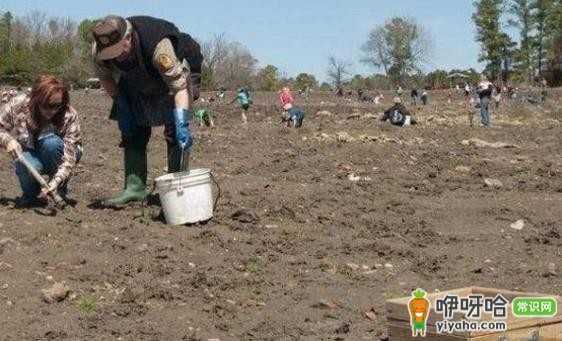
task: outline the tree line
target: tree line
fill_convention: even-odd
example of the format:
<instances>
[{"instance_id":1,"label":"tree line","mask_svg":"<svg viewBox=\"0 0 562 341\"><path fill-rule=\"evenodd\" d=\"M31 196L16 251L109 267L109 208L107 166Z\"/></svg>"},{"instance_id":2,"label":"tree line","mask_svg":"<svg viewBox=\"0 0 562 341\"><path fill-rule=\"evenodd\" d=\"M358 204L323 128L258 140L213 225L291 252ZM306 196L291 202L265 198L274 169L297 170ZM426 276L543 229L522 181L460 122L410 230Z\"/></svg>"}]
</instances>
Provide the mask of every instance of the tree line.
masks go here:
<instances>
[{"instance_id":1,"label":"tree line","mask_svg":"<svg viewBox=\"0 0 562 341\"><path fill-rule=\"evenodd\" d=\"M259 62L242 43L229 40L223 33L206 40L199 40L204 58L202 81L204 89L213 90L222 88L229 89L245 86L258 90L274 91L287 84L296 90L316 89L329 90L341 87L356 89L393 89L398 86L424 88L446 88L466 81L472 84L478 82L479 74L475 69L459 70L437 70L426 72L433 53L433 42L426 29L412 17L392 17L370 31L362 48L363 56L360 62L372 67L375 72L370 76L352 75L350 62L332 56L328 58L327 81L320 83L313 74L303 73L291 78L273 65L259 66ZM552 86L562 83L562 0L475 0L472 18L476 29L475 39L481 46L479 61L486 63L484 71L493 81L534 84L539 78L546 78ZM33 11L23 16L14 16L11 12L0 13L0 83L28 84L40 73L51 73L59 76L75 86L85 86L87 79L94 76L91 53L92 38L89 32L95 21L88 19L78 23L68 18L50 17L39 11Z\"/></svg>"},{"instance_id":2,"label":"tree line","mask_svg":"<svg viewBox=\"0 0 562 341\"><path fill-rule=\"evenodd\" d=\"M494 80L531 83L543 78L547 79L551 85L560 85L562 78L562 0L479 0L474 2L475 11L472 17L477 29L476 39L481 45L480 61L487 63L485 71ZM509 35L510 29L517 33L516 41Z\"/></svg>"},{"instance_id":3,"label":"tree line","mask_svg":"<svg viewBox=\"0 0 562 341\"><path fill-rule=\"evenodd\" d=\"M0 13L0 84L29 85L38 74L49 73L59 76L74 86L83 87L87 85L87 80L94 76L92 56L92 37L89 31L96 21L87 19L77 23L69 18L51 17L40 11L33 11L24 16L18 17L9 12ZM222 34L200 43L204 59L202 80L204 89L216 90L220 88L233 89L244 86L266 91L273 91L284 85L290 85L297 89L318 88L319 84L314 75L303 73L293 78L288 78L275 66L258 67L258 61L246 46L238 42L229 40Z\"/></svg>"}]
</instances>

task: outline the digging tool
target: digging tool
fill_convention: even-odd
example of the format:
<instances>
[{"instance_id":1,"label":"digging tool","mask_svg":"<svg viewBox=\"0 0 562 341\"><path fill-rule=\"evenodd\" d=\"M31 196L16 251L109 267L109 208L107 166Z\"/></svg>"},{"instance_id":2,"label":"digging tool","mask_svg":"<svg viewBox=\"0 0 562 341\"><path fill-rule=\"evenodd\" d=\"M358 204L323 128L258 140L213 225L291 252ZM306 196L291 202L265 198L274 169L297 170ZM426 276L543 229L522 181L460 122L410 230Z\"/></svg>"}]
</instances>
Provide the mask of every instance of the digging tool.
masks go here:
<instances>
[{"instance_id":1,"label":"digging tool","mask_svg":"<svg viewBox=\"0 0 562 341\"><path fill-rule=\"evenodd\" d=\"M18 161L22 163L26 167L29 172L41 186L41 188L48 188L48 184L45 180L33 166L24 158L22 154L18 152L17 157ZM64 209L66 205L65 200L55 191L49 192L49 194L55 203L55 206L59 209Z\"/></svg>"},{"instance_id":2,"label":"digging tool","mask_svg":"<svg viewBox=\"0 0 562 341\"><path fill-rule=\"evenodd\" d=\"M181 152L180 167L179 171L182 172L189 171L190 154L190 150L189 149L181 148Z\"/></svg>"}]
</instances>

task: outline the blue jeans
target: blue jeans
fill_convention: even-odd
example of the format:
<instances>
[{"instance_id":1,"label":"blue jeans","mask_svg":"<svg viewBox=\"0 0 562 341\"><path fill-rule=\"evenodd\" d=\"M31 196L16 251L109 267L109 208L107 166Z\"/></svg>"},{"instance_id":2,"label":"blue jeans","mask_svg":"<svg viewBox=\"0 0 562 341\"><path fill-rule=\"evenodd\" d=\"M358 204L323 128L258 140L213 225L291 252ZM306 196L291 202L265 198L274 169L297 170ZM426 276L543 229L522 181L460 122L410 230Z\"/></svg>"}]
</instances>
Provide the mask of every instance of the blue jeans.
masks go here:
<instances>
[{"instance_id":1,"label":"blue jeans","mask_svg":"<svg viewBox=\"0 0 562 341\"><path fill-rule=\"evenodd\" d=\"M481 108L480 106L481 121L484 126L489 127L490 125L490 117L489 108L490 98L488 97L483 97L480 102Z\"/></svg>"},{"instance_id":2,"label":"blue jeans","mask_svg":"<svg viewBox=\"0 0 562 341\"><path fill-rule=\"evenodd\" d=\"M62 139L58 136L54 134L50 134L39 138L35 145L35 149L27 149L23 152L23 156L29 164L33 166L40 174L46 174L50 177L54 176L57 171L59 166L62 162L62 157L64 153L64 144ZM26 167L21 162L15 161L15 172L18 178L23 194L24 199L31 200L35 199L40 192L40 185L28 171ZM59 193L65 197L67 193L67 181L59 187ZM79 147L77 150L77 163L83 154Z\"/></svg>"}]
</instances>

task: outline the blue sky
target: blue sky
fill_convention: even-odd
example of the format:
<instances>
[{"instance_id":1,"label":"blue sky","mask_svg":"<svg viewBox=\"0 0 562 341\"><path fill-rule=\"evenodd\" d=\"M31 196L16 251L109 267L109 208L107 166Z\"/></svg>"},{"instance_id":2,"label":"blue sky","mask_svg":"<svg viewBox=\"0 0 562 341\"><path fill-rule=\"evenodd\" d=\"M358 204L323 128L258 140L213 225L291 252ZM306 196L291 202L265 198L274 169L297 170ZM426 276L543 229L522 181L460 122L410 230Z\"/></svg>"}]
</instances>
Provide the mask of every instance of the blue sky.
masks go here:
<instances>
[{"instance_id":1,"label":"blue sky","mask_svg":"<svg viewBox=\"0 0 562 341\"><path fill-rule=\"evenodd\" d=\"M0 0L0 11L10 10L16 15L23 15L32 10L41 10L52 16L67 16L79 21L85 18L97 18L108 14L131 15L141 14L159 17L172 21L181 29L199 39L207 39L216 34L226 33L227 39L238 41L246 45L262 65L273 64L290 76L303 72L313 73L321 80L325 79L328 57L332 55L351 62L353 73L368 74L376 71L360 63L363 54L360 49L372 28L393 16L410 16L416 18L430 33L434 43L434 52L427 69L442 68L446 69L474 67L480 71L481 67L477 60L479 47L474 41L475 29L470 17L473 11L472 0L265 0L212 1L166 0L105 0L85 1L53 0L41 1L19 0Z\"/></svg>"}]
</instances>

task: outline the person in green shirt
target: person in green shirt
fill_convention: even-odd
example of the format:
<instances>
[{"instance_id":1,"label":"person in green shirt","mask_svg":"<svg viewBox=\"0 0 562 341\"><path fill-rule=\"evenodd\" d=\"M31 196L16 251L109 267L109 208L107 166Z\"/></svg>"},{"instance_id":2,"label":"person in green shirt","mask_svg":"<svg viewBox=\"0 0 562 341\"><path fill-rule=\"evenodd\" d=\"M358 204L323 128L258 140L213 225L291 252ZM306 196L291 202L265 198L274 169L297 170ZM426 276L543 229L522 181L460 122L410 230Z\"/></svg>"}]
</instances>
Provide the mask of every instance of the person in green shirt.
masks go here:
<instances>
[{"instance_id":1,"label":"person in green shirt","mask_svg":"<svg viewBox=\"0 0 562 341\"><path fill-rule=\"evenodd\" d=\"M243 110L242 112L242 116L241 117L244 124L248 123L247 122L247 118L246 114L248 110L253 102L252 100L249 91L245 88L243 87L238 90L237 96L231 101L231 104L237 101Z\"/></svg>"},{"instance_id":2,"label":"person in green shirt","mask_svg":"<svg viewBox=\"0 0 562 341\"><path fill-rule=\"evenodd\" d=\"M194 115L196 120L201 128L204 125L211 128L214 128L214 123L213 119L214 115L210 110L206 109L196 109Z\"/></svg>"}]
</instances>

